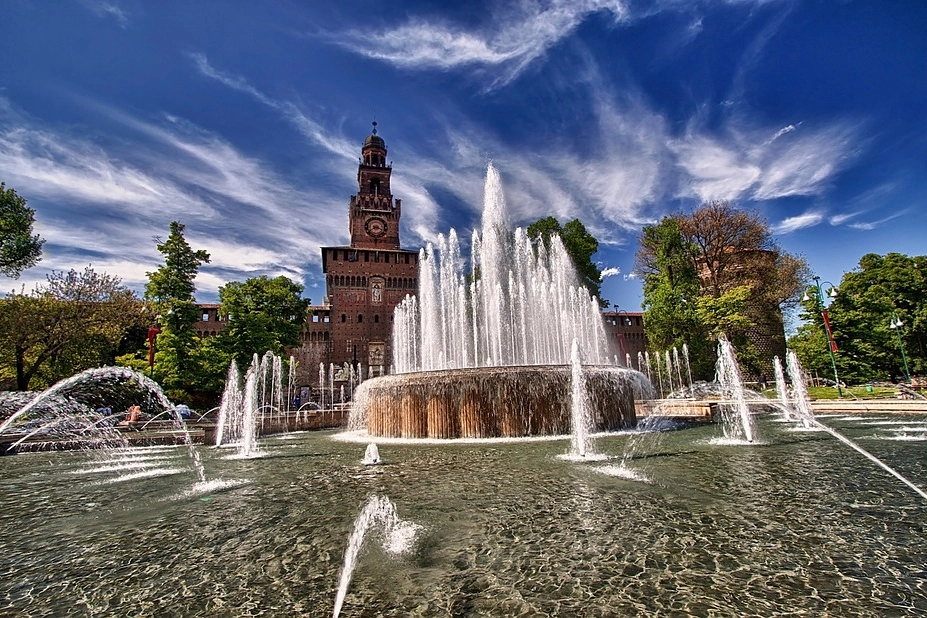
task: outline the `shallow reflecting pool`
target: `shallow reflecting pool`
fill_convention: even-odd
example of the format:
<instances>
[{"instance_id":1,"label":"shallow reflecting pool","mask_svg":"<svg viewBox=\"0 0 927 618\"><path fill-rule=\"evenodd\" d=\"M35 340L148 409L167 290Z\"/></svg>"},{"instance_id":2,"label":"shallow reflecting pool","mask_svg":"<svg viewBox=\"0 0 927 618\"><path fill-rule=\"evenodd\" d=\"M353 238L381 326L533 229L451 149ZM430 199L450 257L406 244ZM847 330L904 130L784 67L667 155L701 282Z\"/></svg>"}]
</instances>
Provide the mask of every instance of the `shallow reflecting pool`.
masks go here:
<instances>
[{"instance_id":1,"label":"shallow reflecting pool","mask_svg":"<svg viewBox=\"0 0 927 618\"><path fill-rule=\"evenodd\" d=\"M759 421L760 445L718 445L719 428L710 426L643 436L625 434L598 438L597 451L612 458L580 463L559 458L569 447L568 439L514 443L378 444L383 465L363 466L366 443L342 441L330 432L298 434L262 440L260 459L234 459L230 451L198 446L208 481L198 485L186 448L124 450L108 456L98 452L32 453L0 458L0 615L59 616L331 616L347 542L358 514L371 496L388 497L401 519L421 525L410 553L393 556L373 541L362 546L341 616L767 616L793 614L813 616L900 616L927 614L927 503L906 486L824 432L796 431L789 425L766 417ZM868 416L822 418L918 486L927 486L927 417ZM623 454L634 451L628 466L638 479L615 475Z\"/></svg>"}]
</instances>

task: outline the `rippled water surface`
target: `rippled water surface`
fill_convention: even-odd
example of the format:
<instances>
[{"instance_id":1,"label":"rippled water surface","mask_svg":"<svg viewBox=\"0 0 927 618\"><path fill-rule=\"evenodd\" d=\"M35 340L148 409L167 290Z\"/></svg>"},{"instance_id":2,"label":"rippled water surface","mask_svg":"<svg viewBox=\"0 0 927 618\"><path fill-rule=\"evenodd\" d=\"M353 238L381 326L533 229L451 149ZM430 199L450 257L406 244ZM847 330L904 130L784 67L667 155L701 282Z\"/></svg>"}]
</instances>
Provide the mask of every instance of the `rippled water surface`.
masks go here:
<instances>
[{"instance_id":1,"label":"rippled water surface","mask_svg":"<svg viewBox=\"0 0 927 618\"><path fill-rule=\"evenodd\" d=\"M346 544L356 516L371 495L389 497L401 518L422 526L411 554L394 556L372 542L360 553L341 616L778 616L927 616L927 504L920 496L824 432L794 431L786 424L764 419L757 423L762 445L718 445L718 427L702 427L649 436L616 435L597 439L597 450L614 458L582 464L557 457L569 448L568 440L486 444L380 444L381 466L362 466L365 444L335 440L329 431L261 440L262 458L229 459L231 452L199 446L208 482L199 486L185 449L135 449L104 458L101 453L32 453L0 458L0 615L69 616L331 616ZM823 419L922 488L927 486L927 418L869 417ZM631 440L635 443L628 476L613 474Z\"/></svg>"}]
</instances>

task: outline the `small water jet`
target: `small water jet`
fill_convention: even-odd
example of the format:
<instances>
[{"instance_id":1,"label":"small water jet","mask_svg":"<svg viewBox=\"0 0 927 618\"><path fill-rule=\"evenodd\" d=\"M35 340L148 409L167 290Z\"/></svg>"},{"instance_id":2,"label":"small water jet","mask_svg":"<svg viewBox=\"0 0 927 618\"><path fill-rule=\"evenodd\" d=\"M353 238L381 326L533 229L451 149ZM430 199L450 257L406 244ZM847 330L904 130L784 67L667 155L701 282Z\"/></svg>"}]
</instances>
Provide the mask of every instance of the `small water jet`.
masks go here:
<instances>
[{"instance_id":1,"label":"small water jet","mask_svg":"<svg viewBox=\"0 0 927 618\"><path fill-rule=\"evenodd\" d=\"M588 416L588 408L586 400L586 388L582 370L581 357L578 341L574 339L572 343L571 360L571 423L572 427L571 450L571 456L585 458L591 447L591 441L589 435L590 420Z\"/></svg>"},{"instance_id":2,"label":"small water jet","mask_svg":"<svg viewBox=\"0 0 927 618\"><path fill-rule=\"evenodd\" d=\"M805 429L821 425L816 423L805 383L805 377L796 354L792 350L788 350L786 360L787 370L791 379L791 387L792 395L791 399L784 402L789 410L794 411L795 415Z\"/></svg>"},{"instance_id":3,"label":"small water jet","mask_svg":"<svg viewBox=\"0 0 927 618\"><path fill-rule=\"evenodd\" d=\"M382 538L382 548L390 554L398 555L409 551L421 526L400 519L393 504L387 497L371 496L355 521L345 552L332 618L338 618L350 583L352 579L358 556L369 531L378 527Z\"/></svg>"},{"instance_id":4,"label":"small water jet","mask_svg":"<svg viewBox=\"0 0 927 618\"><path fill-rule=\"evenodd\" d=\"M781 361L777 355L773 360L775 383L777 397L786 420L792 420L791 407L789 403L788 390Z\"/></svg>"},{"instance_id":5,"label":"small water jet","mask_svg":"<svg viewBox=\"0 0 927 618\"><path fill-rule=\"evenodd\" d=\"M366 448L364 457L362 461L363 465L376 465L382 463L380 457L378 446L374 443L370 443Z\"/></svg>"}]
</instances>

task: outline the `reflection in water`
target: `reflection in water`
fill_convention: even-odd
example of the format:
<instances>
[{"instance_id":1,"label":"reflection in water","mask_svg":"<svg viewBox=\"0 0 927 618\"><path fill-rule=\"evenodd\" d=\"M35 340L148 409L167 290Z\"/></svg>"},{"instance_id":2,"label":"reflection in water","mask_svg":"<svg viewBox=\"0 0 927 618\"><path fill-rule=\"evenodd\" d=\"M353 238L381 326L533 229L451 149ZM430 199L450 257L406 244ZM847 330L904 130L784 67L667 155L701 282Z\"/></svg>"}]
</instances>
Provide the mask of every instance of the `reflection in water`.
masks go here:
<instances>
[{"instance_id":1,"label":"reflection in water","mask_svg":"<svg viewBox=\"0 0 927 618\"><path fill-rule=\"evenodd\" d=\"M0 490L5 506L0 512L0 615L44 615L331 616L343 558L359 509L372 495L388 496L404 518L423 526L411 554L400 559L381 551L359 551L341 613L346 616L663 615L910 615L927 612L924 500L823 432L795 434L780 424L759 420L765 445L727 447L708 444L715 427L666 432L657 448L628 460L627 467L650 480L647 484L601 473L625 453L628 435L598 437L597 447L611 462L572 463L558 459L568 440L515 443L391 444L388 466L364 467L356 443L332 440L329 432L262 440L263 460L229 460L212 448L200 447L205 466L222 485L199 493L184 449L153 451L152 469L181 469L181 473L109 483L129 471L77 472L101 465L87 453L33 453L2 459ZM888 440L898 426L867 425L863 422L832 418L826 420L916 482L927 483L922 442Z\"/></svg>"}]
</instances>

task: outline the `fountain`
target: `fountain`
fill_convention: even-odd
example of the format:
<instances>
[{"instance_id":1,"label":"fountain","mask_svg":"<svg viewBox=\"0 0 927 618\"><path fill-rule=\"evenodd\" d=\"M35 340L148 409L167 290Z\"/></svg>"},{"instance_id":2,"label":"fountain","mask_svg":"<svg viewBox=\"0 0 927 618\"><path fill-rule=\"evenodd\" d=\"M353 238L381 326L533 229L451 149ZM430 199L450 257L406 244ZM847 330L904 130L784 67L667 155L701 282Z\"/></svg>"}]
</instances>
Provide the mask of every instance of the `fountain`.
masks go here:
<instances>
[{"instance_id":1,"label":"fountain","mask_svg":"<svg viewBox=\"0 0 927 618\"><path fill-rule=\"evenodd\" d=\"M578 284L572 262L558 236L535 247L522 228L510 232L499 174L491 164L487 170L481 231L472 237L472 255L469 267L462 258L455 230L422 251L419 296L406 298L395 311L393 345L394 374L362 382L355 395L350 427L373 436L412 438L476 438L563 434L571 432L571 345L575 339L584 353L584 379L587 386L592 430L611 430L635 424L634 394L644 377L632 369L610 364L611 356L597 300Z\"/></svg>"},{"instance_id":2,"label":"fountain","mask_svg":"<svg viewBox=\"0 0 927 618\"><path fill-rule=\"evenodd\" d=\"M238 444L238 457L247 458L260 456L257 440L259 433L275 433L288 430L289 422L283 414L291 397L288 389L284 394L282 358L267 351L262 358L254 353L252 362L244 377L240 375L235 360L231 362L219 412L215 443L217 447L226 444ZM294 421L299 426L298 410Z\"/></svg>"},{"instance_id":3,"label":"fountain","mask_svg":"<svg viewBox=\"0 0 927 618\"><path fill-rule=\"evenodd\" d=\"M0 425L1 449L11 452L22 449L37 450L70 446L87 448L127 446L127 441L123 433L115 425L124 418L121 414L112 415L112 407L123 409L142 401L148 410L159 410L158 415L167 414L172 422L177 422L175 407L165 395L159 385L145 375L124 367L101 367L86 370L60 381L48 389L32 397L27 398L5 397L12 406L9 417Z\"/></svg>"},{"instance_id":4,"label":"fountain","mask_svg":"<svg viewBox=\"0 0 927 618\"><path fill-rule=\"evenodd\" d=\"M7 615L79 615L278 616L334 615L434 616L751 615L901 616L927 614L925 501L927 418L910 414L814 418L808 408L810 431L797 431L764 415L750 416L733 349L720 343L724 399L743 403L723 427L747 446L735 448L713 439L712 425L662 432L644 445L641 434L596 434L595 455L623 465L571 464L561 458L565 438L535 437L627 421L609 402L632 400L642 374L600 365L595 336L583 338L560 321L555 326L570 336L569 362L552 354L515 366L491 364L516 349L550 350L519 324L504 347L470 330L471 347L404 351L416 363L403 374L365 381L358 391L372 393L362 427L401 436L468 434L532 436L507 441L398 441L390 446L389 466L362 466L351 436L322 431L262 439L263 459L248 461L224 457L219 449L188 445L216 475L241 479L216 490L177 491L186 453L174 447L120 448L120 465L101 465L97 451L23 452L0 465L0 530L0 613ZM77 393L44 393L0 427L0 437L20 424L55 432L101 425L94 412L106 385L89 375L73 379ZM675 352L666 369L667 380L684 381ZM256 372L243 388L236 370L237 394L261 390ZM409 327L434 329L452 339L434 316ZM45 417L45 407L66 406L71 417ZM163 461L162 473L152 474L140 462ZM799 365L790 363L793 385L804 382ZM251 427L259 423L263 404L253 407ZM454 315L470 324L473 306ZM661 354L655 354L656 379L661 379ZM867 457L846 457L845 444ZM873 475L871 461L892 473ZM704 392L688 378L692 398ZM369 443L364 460L380 458ZM546 414L524 412L546 404ZM567 405L573 395L586 409ZM393 398L389 412L379 398Z\"/></svg>"}]
</instances>

